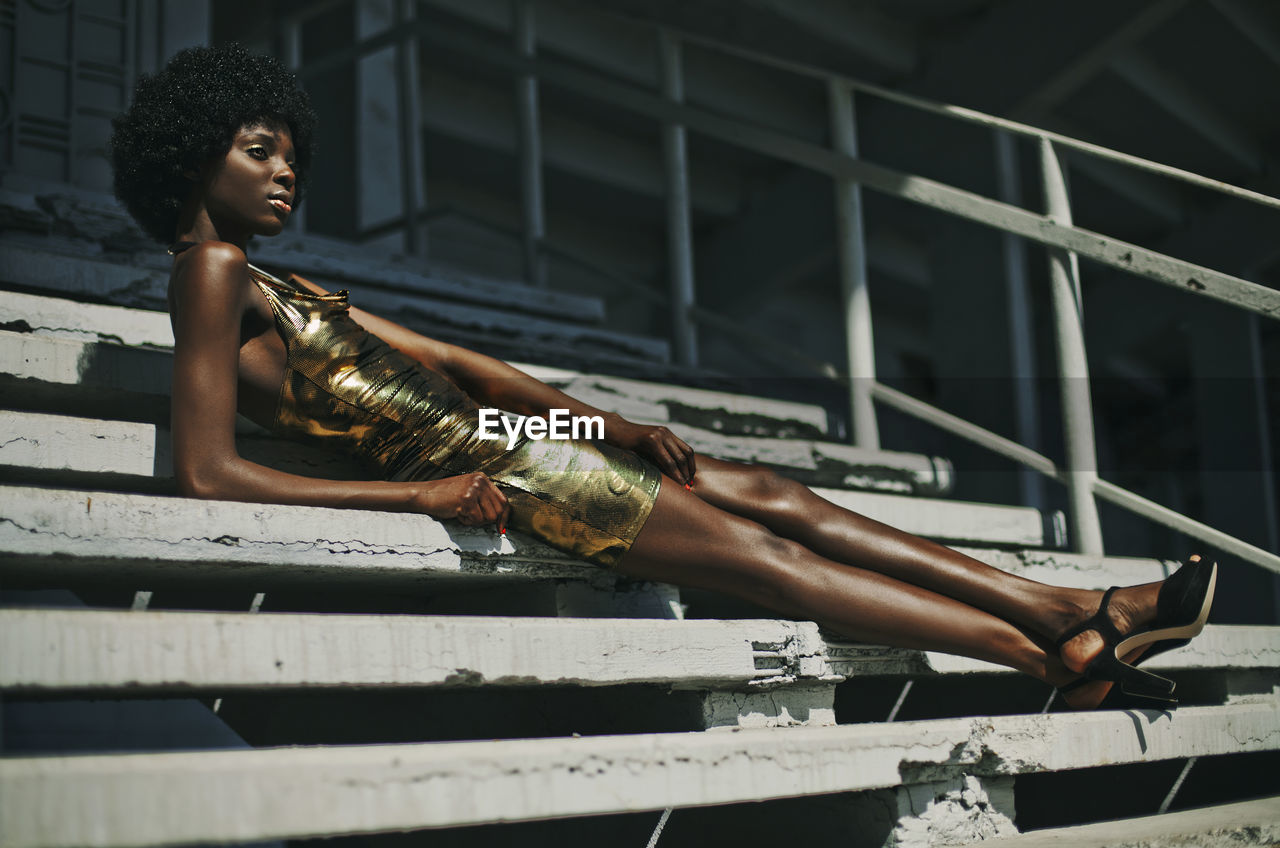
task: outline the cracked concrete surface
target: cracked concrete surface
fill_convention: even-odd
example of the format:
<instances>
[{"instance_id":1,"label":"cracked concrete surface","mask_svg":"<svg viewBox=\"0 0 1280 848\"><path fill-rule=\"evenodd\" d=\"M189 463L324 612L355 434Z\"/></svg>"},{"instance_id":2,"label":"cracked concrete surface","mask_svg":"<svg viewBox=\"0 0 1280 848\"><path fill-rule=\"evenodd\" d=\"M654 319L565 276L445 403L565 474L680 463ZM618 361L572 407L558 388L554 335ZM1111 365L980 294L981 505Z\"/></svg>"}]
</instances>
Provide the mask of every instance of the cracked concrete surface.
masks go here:
<instances>
[{"instance_id":1,"label":"cracked concrete surface","mask_svg":"<svg viewBox=\"0 0 1280 848\"><path fill-rule=\"evenodd\" d=\"M7 553L7 570L64 575L89 574L104 563L111 563L117 580L136 575L171 576L194 572L210 577L229 568L287 580L336 578L345 575L371 579L393 576L427 580L449 574L515 572L546 579L580 574L594 567L572 561L559 552L512 532L504 538L488 530L441 523L424 515L217 501L99 492L85 492L0 486L0 548ZM339 535L343 526L353 532L350 536Z\"/></svg>"},{"instance_id":2,"label":"cracked concrete surface","mask_svg":"<svg viewBox=\"0 0 1280 848\"><path fill-rule=\"evenodd\" d=\"M232 841L393 830L645 810L898 787L904 762L952 769L936 779L952 781L964 774L1001 777L1019 773L1280 748L1280 720L1275 703L1184 709L1171 716L1117 713L1065 714L909 722L894 724L747 729L729 731L340 747L307 747L188 753L0 759L0 815L6 844L13 846ZM1000 807L964 790L948 804ZM67 816L66 809L102 809L100 817ZM147 800L167 799L161 810ZM136 815L138 804L155 813Z\"/></svg>"},{"instance_id":3,"label":"cracked concrete surface","mask_svg":"<svg viewBox=\"0 0 1280 848\"><path fill-rule=\"evenodd\" d=\"M464 286L435 280L435 288L445 287L451 300L445 303L423 292L432 288L432 280L421 275L385 269L374 269L356 260L318 259L303 253L292 253L281 259L302 275L320 272L319 282L337 271L341 279L330 286L351 289L355 302L376 312L396 312L410 325L427 321L438 334L441 327L533 340L552 340L565 346L658 362L670 361L668 341L604 330L589 323L577 323L565 319L601 310L597 300L565 295L546 318L536 306L521 313L492 308L493 299L482 300ZM6 237L0 256L0 275L12 283L56 291L66 295L104 299L119 305L157 310L166 309L167 271L111 261L101 255L86 254L81 246L64 240L67 252L55 252L30 239ZM393 294L366 284L371 277L404 283L402 291ZM254 252L256 262L271 262L272 247ZM504 285L505 295L496 299L499 304L516 292ZM113 254L111 260L128 259Z\"/></svg>"},{"instance_id":4,"label":"cracked concrete surface","mask_svg":"<svg viewBox=\"0 0 1280 848\"><path fill-rule=\"evenodd\" d=\"M937 494L949 488L949 472L942 473L939 459L911 453L861 450L849 446L813 440L729 436L672 422L668 425L698 451L722 458L771 464L793 475L814 477L809 482L902 493ZM81 396L86 392L117 392L121 390L148 395L158 410L166 409L171 365L167 351L0 331L0 357L9 379L31 380L43 389L58 386L63 393Z\"/></svg>"},{"instance_id":5,"label":"cracked concrete surface","mask_svg":"<svg viewBox=\"0 0 1280 848\"><path fill-rule=\"evenodd\" d=\"M897 821L884 848L934 848L938 846L966 845L981 840L1018 834L1014 821L1013 778L998 778L980 779L972 775L962 775L948 780L901 787L891 791L897 806Z\"/></svg>"},{"instance_id":6,"label":"cracked concrete surface","mask_svg":"<svg viewBox=\"0 0 1280 848\"><path fill-rule=\"evenodd\" d=\"M0 611L0 687L10 690L106 689L122 686L153 690L267 690L295 687L346 687L575 685L584 686L654 683L700 690L747 686L755 675L751 639L786 623L745 621L471 616L376 615L13 609Z\"/></svg>"}]
</instances>

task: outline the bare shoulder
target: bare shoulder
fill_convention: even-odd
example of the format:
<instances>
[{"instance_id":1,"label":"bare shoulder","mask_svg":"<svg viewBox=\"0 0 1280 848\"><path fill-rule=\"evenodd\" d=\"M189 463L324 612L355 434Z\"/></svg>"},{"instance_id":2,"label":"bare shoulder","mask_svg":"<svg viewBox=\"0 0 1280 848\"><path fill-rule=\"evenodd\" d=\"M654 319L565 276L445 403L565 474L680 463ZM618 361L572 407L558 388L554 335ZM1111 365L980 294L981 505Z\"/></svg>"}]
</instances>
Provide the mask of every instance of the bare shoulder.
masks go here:
<instances>
[{"instance_id":1,"label":"bare shoulder","mask_svg":"<svg viewBox=\"0 0 1280 848\"><path fill-rule=\"evenodd\" d=\"M225 242L211 240L199 243L181 253L175 265L174 279L211 280L234 278L243 278L248 266L246 254L238 246Z\"/></svg>"},{"instance_id":2,"label":"bare shoulder","mask_svg":"<svg viewBox=\"0 0 1280 848\"><path fill-rule=\"evenodd\" d=\"M244 251L235 245L219 241L205 241L183 251L175 263L170 282L170 305L181 308L184 300L197 299L206 303L212 302L229 305L240 302L248 280L248 262Z\"/></svg>"}]
</instances>

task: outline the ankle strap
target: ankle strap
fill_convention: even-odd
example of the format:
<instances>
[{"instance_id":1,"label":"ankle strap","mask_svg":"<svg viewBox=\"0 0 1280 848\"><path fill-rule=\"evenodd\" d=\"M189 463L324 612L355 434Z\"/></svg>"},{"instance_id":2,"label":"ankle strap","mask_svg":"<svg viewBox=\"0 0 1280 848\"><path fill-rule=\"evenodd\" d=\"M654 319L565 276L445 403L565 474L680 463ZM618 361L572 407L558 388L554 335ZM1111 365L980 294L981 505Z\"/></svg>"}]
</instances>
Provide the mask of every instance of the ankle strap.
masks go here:
<instances>
[{"instance_id":1,"label":"ankle strap","mask_svg":"<svg viewBox=\"0 0 1280 848\"><path fill-rule=\"evenodd\" d=\"M1098 611L1091 617L1071 628L1057 640L1056 647L1060 648L1074 637L1084 632L1092 630L1098 632L1107 644L1113 646L1121 641L1123 637L1108 615L1109 604L1113 595L1120 587L1112 586L1103 595Z\"/></svg>"}]
</instances>

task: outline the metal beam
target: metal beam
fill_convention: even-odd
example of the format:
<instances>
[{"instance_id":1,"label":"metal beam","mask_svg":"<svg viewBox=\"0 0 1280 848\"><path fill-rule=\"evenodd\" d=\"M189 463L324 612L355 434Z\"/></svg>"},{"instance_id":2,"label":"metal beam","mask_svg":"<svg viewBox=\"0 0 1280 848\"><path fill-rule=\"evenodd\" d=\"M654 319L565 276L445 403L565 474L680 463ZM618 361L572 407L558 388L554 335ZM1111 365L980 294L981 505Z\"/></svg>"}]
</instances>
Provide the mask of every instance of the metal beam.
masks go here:
<instances>
[{"instance_id":1,"label":"metal beam","mask_svg":"<svg viewBox=\"0 0 1280 848\"><path fill-rule=\"evenodd\" d=\"M1183 222L1184 218L1179 195L1165 183L1149 175L1120 166L1115 163L1085 155L1075 154L1067 157L1073 172L1088 176L1099 186L1114 193L1155 216L1167 226L1173 226Z\"/></svg>"},{"instance_id":2,"label":"metal beam","mask_svg":"<svg viewBox=\"0 0 1280 848\"><path fill-rule=\"evenodd\" d=\"M849 377L851 433L855 446L876 451L880 445L875 409L870 389L876 378L872 322L867 274L867 257L861 188L855 180L847 176L837 176L835 180L836 206L836 231L845 335L846 363ZM842 155L854 159L858 157L857 123L853 92L838 80L833 79L828 84L829 106L832 128L832 147Z\"/></svg>"},{"instance_id":3,"label":"metal beam","mask_svg":"<svg viewBox=\"0 0 1280 848\"><path fill-rule=\"evenodd\" d=\"M1258 13L1257 8L1239 0L1208 0L1211 4L1245 36L1250 40L1275 64L1280 65L1280 33L1276 32L1270 21Z\"/></svg>"},{"instance_id":4,"label":"metal beam","mask_svg":"<svg viewBox=\"0 0 1280 848\"><path fill-rule=\"evenodd\" d=\"M885 87L843 77L842 81L858 92L862 92L925 112L980 126L990 127L1033 138L1046 137L1061 149L1075 151L1131 167L1140 171L1168 177L1196 186L1280 210L1280 199L1181 169L1118 151L1016 120L1007 119L965 107L941 103ZM802 63L772 57L700 36L684 33L685 41L702 44L729 55L737 55L760 64L781 69L825 83L833 74L829 71Z\"/></svg>"},{"instance_id":5,"label":"metal beam","mask_svg":"<svg viewBox=\"0 0 1280 848\"><path fill-rule=\"evenodd\" d=\"M940 103L884 87L846 78L841 79L855 91L867 93L926 112L981 126L987 126L1034 138L1047 137L1058 146L1098 157L1273 208L1280 209L1280 199L1236 186L1182 169L1145 159L1023 123L999 117L968 108ZM741 56L760 65L778 68L825 82L834 76L831 72L803 63L776 58L707 38L681 32L681 39L687 43L703 44L724 54ZM419 23L418 32L420 37L434 36L431 43L439 50L465 54L518 72L523 66L520 60L497 53L482 41L459 34L452 36L429 32ZM407 35L407 33L379 35L360 44L333 51L297 72L304 79L350 63L354 58L380 49Z\"/></svg>"},{"instance_id":6,"label":"metal beam","mask_svg":"<svg viewBox=\"0 0 1280 848\"><path fill-rule=\"evenodd\" d=\"M1057 105L1107 66L1116 55L1147 34L1184 6L1188 0L1160 0L1160 2L1149 4L1128 22L1078 56L1074 62L1062 68L1046 82L1007 112L1018 120L1032 122L1051 112Z\"/></svg>"},{"instance_id":7,"label":"metal beam","mask_svg":"<svg viewBox=\"0 0 1280 848\"><path fill-rule=\"evenodd\" d=\"M808 35L839 46L866 60L899 74L909 73L917 66L919 55L914 35L910 30L885 16L869 5L838 0L806 0L800 3L793 0L749 0L750 5L770 11L802 27Z\"/></svg>"},{"instance_id":8,"label":"metal beam","mask_svg":"<svg viewBox=\"0 0 1280 848\"><path fill-rule=\"evenodd\" d=\"M548 227L557 237L543 241L547 255L570 254L586 264L612 269L613 276L645 281L652 279L659 273L663 245L656 236L637 228L618 228L600 220L565 208L553 207L548 213ZM472 185L442 178L433 182L433 202L439 208L456 208L462 221L484 221L471 225L517 240L522 220L519 204L512 198L478 189ZM439 238L433 261L447 262L466 246L451 239ZM445 211L436 221L449 216Z\"/></svg>"},{"instance_id":9,"label":"metal beam","mask_svg":"<svg viewBox=\"0 0 1280 848\"><path fill-rule=\"evenodd\" d=\"M919 176L907 174L833 151L786 135L683 104L672 103L659 96L602 78L544 58L537 59L537 75L544 81L660 121L673 121L733 145L837 177L846 176L868 188L1069 251L1099 262L1184 290L1238 306L1268 317L1280 319L1280 292L1078 227L1058 224L1044 216ZM474 59L512 68L524 66L519 60L480 41L423 28L422 40L436 50L464 51Z\"/></svg>"},{"instance_id":10,"label":"metal beam","mask_svg":"<svg viewBox=\"0 0 1280 848\"><path fill-rule=\"evenodd\" d=\"M699 359L697 326L690 312L696 303L693 263L693 242L690 206L689 168L685 128L682 124L668 121L662 125L662 141L665 171L668 269L671 305L671 334L677 362L688 367L696 367ZM658 47L663 97L670 103L681 105L684 101L682 44L668 33L658 32Z\"/></svg>"},{"instance_id":11,"label":"metal beam","mask_svg":"<svg viewBox=\"0 0 1280 848\"><path fill-rule=\"evenodd\" d=\"M1018 441L1034 450L1040 449L1040 432L1039 399L1033 330L1035 323L1028 272L1027 244L1024 239L1006 233L1001 235L1009 319L1010 371L1012 383L1015 424L1014 431ZM1024 202L1020 175L1019 158L1015 139L1006 133L996 132L994 136L997 182L1000 201L1021 207ZM1020 503L1040 509L1044 508L1043 480L1029 469L1023 468L1019 475Z\"/></svg>"},{"instance_id":12,"label":"metal beam","mask_svg":"<svg viewBox=\"0 0 1280 848\"><path fill-rule=\"evenodd\" d=\"M1135 48L1130 48L1114 58L1111 63L1112 69L1163 109L1254 173L1262 171L1266 160L1264 152L1252 137L1184 82L1156 64L1143 52Z\"/></svg>"},{"instance_id":13,"label":"metal beam","mask_svg":"<svg viewBox=\"0 0 1280 848\"><path fill-rule=\"evenodd\" d=\"M419 111L421 102L418 89L419 76L417 39L408 38L396 43L395 60L397 95L397 126L399 131L400 153L401 204L404 222L403 230L405 247L408 254L426 259L428 255L427 233L421 231L418 216L426 201L421 125ZM411 0L395 0L395 26L402 27L416 18L416 3Z\"/></svg>"},{"instance_id":14,"label":"metal beam","mask_svg":"<svg viewBox=\"0 0 1280 848\"><path fill-rule=\"evenodd\" d=\"M539 82L535 73L526 66L516 77L515 89L518 123L517 143L521 180L521 195L524 214L523 241L526 280L534 287L545 288L548 284L545 258L540 254L539 245L545 235L544 202L542 175L543 160L539 103ZM511 26L515 53L531 65L536 55L535 11L532 0L511 0Z\"/></svg>"},{"instance_id":15,"label":"metal beam","mask_svg":"<svg viewBox=\"0 0 1280 848\"><path fill-rule=\"evenodd\" d=\"M541 48L576 60L614 76L654 90L661 84L655 60L651 28L619 19L609 14L585 14L581 5L570 6L553 0L538 0L538 40ZM689 102L714 103L719 111L745 116L815 141L824 139L826 123L784 86L779 85L779 76L766 68L743 64L708 49L684 56L685 94ZM507 32L508 12L504 0L424 0L427 5L498 32Z\"/></svg>"},{"instance_id":16,"label":"metal beam","mask_svg":"<svg viewBox=\"0 0 1280 848\"><path fill-rule=\"evenodd\" d=\"M876 400L1022 464L1060 483L1066 483L1066 477L1051 459L1018 443L887 386L877 383L873 390ZM1247 543L1102 479L1097 479L1092 486L1096 496L1207 544L1222 553L1232 555L1276 573L1280 573L1280 556Z\"/></svg>"},{"instance_id":17,"label":"metal beam","mask_svg":"<svg viewBox=\"0 0 1280 848\"><path fill-rule=\"evenodd\" d=\"M591 124L550 111L542 114L541 131L544 166L643 196L660 199L663 193L663 167L659 151L652 144L621 134L607 126ZM515 131L509 92L431 69L421 87L423 124L432 132L505 153L516 154ZM726 217L737 213L744 190L740 177L724 162L700 160L698 169L690 174L692 206L699 212Z\"/></svg>"},{"instance_id":18,"label":"metal beam","mask_svg":"<svg viewBox=\"0 0 1280 848\"><path fill-rule=\"evenodd\" d=\"M1083 309L1078 260L1074 252L1051 248L1048 252L1062 420L1067 467L1063 473L1067 481L1070 506L1071 545L1078 553L1103 555L1102 533L1092 486L1098 479L1090 385L1083 328ZM1058 154L1048 139L1041 139L1039 153L1043 190L1049 219L1069 227L1072 221L1065 174Z\"/></svg>"}]
</instances>

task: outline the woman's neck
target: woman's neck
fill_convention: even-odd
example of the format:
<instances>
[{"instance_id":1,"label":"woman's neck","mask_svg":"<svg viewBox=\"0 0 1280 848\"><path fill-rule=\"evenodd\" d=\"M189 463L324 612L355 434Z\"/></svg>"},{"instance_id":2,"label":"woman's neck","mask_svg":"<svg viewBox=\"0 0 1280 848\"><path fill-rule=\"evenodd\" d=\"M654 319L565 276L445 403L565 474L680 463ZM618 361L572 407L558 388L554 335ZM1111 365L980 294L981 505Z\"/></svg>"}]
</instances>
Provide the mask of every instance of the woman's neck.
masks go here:
<instances>
[{"instance_id":1,"label":"woman's neck","mask_svg":"<svg viewBox=\"0 0 1280 848\"><path fill-rule=\"evenodd\" d=\"M246 249L252 233L217 224L209 214L204 204L202 194L194 187L180 210L175 235L175 243L188 242L220 241L235 245L242 250Z\"/></svg>"}]
</instances>

